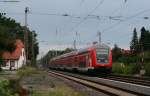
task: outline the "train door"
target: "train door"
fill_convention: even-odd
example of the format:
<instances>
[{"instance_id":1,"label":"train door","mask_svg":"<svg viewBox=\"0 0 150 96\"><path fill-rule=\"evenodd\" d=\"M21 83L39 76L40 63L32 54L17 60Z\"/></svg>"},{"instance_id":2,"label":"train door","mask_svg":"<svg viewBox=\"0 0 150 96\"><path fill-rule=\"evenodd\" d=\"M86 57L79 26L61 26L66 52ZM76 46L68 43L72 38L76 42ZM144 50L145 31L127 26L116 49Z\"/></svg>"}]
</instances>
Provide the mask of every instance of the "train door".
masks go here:
<instances>
[{"instance_id":1,"label":"train door","mask_svg":"<svg viewBox=\"0 0 150 96\"><path fill-rule=\"evenodd\" d=\"M80 68L86 68L88 65L88 58L89 58L88 54L84 54L80 56L80 60L79 65Z\"/></svg>"},{"instance_id":2,"label":"train door","mask_svg":"<svg viewBox=\"0 0 150 96\"><path fill-rule=\"evenodd\" d=\"M88 67L92 67L92 60L89 53L88 55L87 53L86 60L86 66Z\"/></svg>"},{"instance_id":3,"label":"train door","mask_svg":"<svg viewBox=\"0 0 150 96\"><path fill-rule=\"evenodd\" d=\"M80 68L84 68L86 64L85 61L85 56L84 55L80 55L80 56L79 60L80 58L79 62L79 66Z\"/></svg>"},{"instance_id":4,"label":"train door","mask_svg":"<svg viewBox=\"0 0 150 96\"><path fill-rule=\"evenodd\" d=\"M72 62L74 63L73 66L75 68L77 68L78 62L78 58L79 57L75 56L73 58L74 61Z\"/></svg>"}]
</instances>

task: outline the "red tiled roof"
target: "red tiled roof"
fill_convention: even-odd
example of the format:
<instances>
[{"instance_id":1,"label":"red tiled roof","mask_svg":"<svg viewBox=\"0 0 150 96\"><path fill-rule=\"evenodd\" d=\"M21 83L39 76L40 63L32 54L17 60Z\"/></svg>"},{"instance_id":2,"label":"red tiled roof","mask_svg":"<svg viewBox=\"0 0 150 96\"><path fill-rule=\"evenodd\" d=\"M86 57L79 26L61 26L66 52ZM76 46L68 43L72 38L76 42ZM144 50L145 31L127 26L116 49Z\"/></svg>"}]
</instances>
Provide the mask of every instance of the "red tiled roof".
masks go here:
<instances>
[{"instance_id":1,"label":"red tiled roof","mask_svg":"<svg viewBox=\"0 0 150 96\"><path fill-rule=\"evenodd\" d=\"M131 51L129 50L122 49L121 51L123 55L130 55L131 53Z\"/></svg>"},{"instance_id":2,"label":"red tiled roof","mask_svg":"<svg viewBox=\"0 0 150 96\"><path fill-rule=\"evenodd\" d=\"M3 52L3 56L2 54L3 59L19 59L20 56L22 51L22 48L24 48L24 45L21 40L16 40L16 48L12 53L7 51Z\"/></svg>"}]
</instances>

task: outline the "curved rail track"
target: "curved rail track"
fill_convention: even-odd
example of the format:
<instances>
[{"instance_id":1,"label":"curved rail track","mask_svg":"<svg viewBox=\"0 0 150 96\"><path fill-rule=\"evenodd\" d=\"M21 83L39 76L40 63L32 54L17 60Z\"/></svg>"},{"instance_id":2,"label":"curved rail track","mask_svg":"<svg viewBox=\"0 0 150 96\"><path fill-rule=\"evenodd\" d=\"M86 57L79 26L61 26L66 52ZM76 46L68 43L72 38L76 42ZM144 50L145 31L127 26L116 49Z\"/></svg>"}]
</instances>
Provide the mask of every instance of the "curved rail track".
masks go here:
<instances>
[{"instance_id":1,"label":"curved rail track","mask_svg":"<svg viewBox=\"0 0 150 96\"><path fill-rule=\"evenodd\" d=\"M69 72L69 74L65 72L55 71L49 71L50 73L59 76L57 77L62 77L73 81L79 83L88 87L104 93L105 94L112 96L144 96L142 95L147 96L149 95L137 92L133 92L133 91L120 88L116 87L117 86L113 86L106 84L105 84L98 82L98 78L95 82L95 80L88 79L93 77L87 77L74 74L70 74Z\"/></svg>"}]
</instances>

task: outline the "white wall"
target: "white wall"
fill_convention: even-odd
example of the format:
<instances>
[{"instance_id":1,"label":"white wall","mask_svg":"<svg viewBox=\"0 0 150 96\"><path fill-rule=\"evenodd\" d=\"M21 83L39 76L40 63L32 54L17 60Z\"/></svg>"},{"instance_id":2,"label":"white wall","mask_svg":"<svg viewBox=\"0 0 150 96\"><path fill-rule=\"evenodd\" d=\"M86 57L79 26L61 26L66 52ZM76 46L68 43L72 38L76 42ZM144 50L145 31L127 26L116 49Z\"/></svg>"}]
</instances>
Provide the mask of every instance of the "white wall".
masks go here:
<instances>
[{"instance_id":1,"label":"white wall","mask_svg":"<svg viewBox=\"0 0 150 96\"><path fill-rule=\"evenodd\" d=\"M12 69L12 70L21 68L24 64L25 65L26 60L25 51L23 47L22 50L22 54L21 52L20 56L18 60L14 60L15 64L14 68L13 66ZM6 66L4 67L1 68L5 70L10 70L10 61L12 60L8 60L8 62L6 62Z\"/></svg>"},{"instance_id":2,"label":"white wall","mask_svg":"<svg viewBox=\"0 0 150 96\"><path fill-rule=\"evenodd\" d=\"M16 62L15 63L15 69L21 68L24 64L25 65L26 58L25 53L24 47L23 49L22 47L22 52L20 56L18 61Z\"/></svg>"}]
</instances>

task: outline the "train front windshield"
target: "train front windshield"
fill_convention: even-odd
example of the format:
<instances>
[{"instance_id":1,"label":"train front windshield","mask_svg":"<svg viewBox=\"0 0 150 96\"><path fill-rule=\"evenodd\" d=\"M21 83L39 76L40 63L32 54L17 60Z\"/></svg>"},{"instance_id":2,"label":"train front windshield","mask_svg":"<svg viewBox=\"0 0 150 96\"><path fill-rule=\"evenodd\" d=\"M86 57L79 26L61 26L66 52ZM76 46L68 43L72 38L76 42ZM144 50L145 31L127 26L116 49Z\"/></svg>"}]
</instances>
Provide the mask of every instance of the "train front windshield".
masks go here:
<instances>
[{"instance_id":1,"label":"train front windshield","mask_svg":"<svg viewBox=\"0 0 150 96\"><path fill-rule=\"evenodd\" d=\"M96 53L97 63L107 64L109 61L109 48L98 48L97 50L96 48Z\"/></svg>"}]
</instances>

